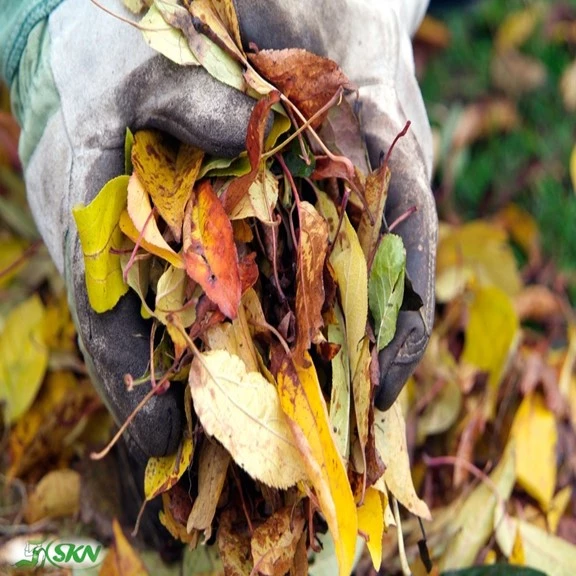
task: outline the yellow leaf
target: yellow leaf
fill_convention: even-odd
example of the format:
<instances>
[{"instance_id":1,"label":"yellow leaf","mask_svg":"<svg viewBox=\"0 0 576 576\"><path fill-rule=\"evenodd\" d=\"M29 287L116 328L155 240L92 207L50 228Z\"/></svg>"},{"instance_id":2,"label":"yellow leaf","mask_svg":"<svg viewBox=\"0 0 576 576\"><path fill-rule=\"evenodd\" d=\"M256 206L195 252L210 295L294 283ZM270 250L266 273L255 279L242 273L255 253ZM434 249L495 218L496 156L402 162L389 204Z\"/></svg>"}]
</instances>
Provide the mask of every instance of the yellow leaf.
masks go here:
<instances>
[{"instance_id":1,"label":"yellow leaf","mask_svg":"<svg viewBox=\"0 0 576 576\"><path fill-rule=\"evenodd\" d=\"M539 5L536 5L517 11L509 13L500 26L497 33L495 41L497 49L501 51L519 47L525 43L533 33L540 19L541 11Z\"/></svg>"},{"instance_id":2,"label":"yellow leaf","mask_svg":"<svg viewBox=\"0 0 576 576\"><path fill-rule=\"evenodd\" d=\"M182 65L192 65L196 66L200 65L199 61L194 55L188 46L188 42L182 31L167 24L160 12L155 2L140 22L143 36L150 47L163 55L177 64Z\"/></svg>"},{"instance_id":3,"label":"yellow leaf","mask_svg":"<svg viewBox=\"0 0 576 576\"><path fill-rule=\"evenodd\" d=\"M100 568L99 576L147 576L149 573L144 564L130 544L123 532L118 522L115 518L112 523L114 538L114 543L111 548Z\"/></svg>"},{"instance_id":4,"label":"yellow leaf","mask_svg":"<svg viewBox=\"0 0 576 576\"><path fill-rule=\"evenodd\" d=\"M522 284L513 252L507 242L506 234L500 227L481 221L474 221L459 227L442 227L438 247L436 268L437 272L436 295L439 301L447 302L463 292L467 285L473 283L483 286L495 285L511 296L519 292Z\"/></svg>"},{"instance_id":5,"label":"yellow leaf","mask_svg":"<svg viewBox=\"0 0 576 576\"><path fill-rule=\"evenodd\" d=\"M498 546L506 556L511 556L517 533L522 540L524 552L525 565L543 572L548 576L573 576L576 563L576 549L575 545L544 530L526 521L517 519L507 515L499 508L494 520L494 524Z\"/></svg>"},{"instance_id":6,"label":"yellow leaf","mask_svg":"<svg viewBox=\"0 0 576 576\"><path fill-rule=\"evenodd\" d=\"M490 484L482 482L463 500L453 506L449 513L450 530L454 535L450 540L439 562L439 567L441 571L459 568L463 566L472 565L479 551L486 543L495 528L495 513L499 502L505 502L511 494L515 480L514 444L509 442L498 465L489 476Z\"/></svg>"},{"instance_id":7,"label":"yellow leaf","mask_svg":"<svg viewBox=\"0 0 576 576\"><path fill-rule=\"evenodd\" d=\"M26 247L26 242L15 238L7 238L5 239L0 239L0 288L7 286L12 278L22 269L24 262L22 256Z\"/></svg>"},{"instance_id":8,"label":"yellow leaf","mask_svg":"<svg viewBox=\"0 0 576 576\"><path fill-rule=\"evenodd\" d=\"M122 213L120 219L120 227L123 233L130 238L133 242L138 243L148 251L153 254L168 261L177 268L183 268L184 264L181 256L177 254L167 243L160 232L153 214L149 196L135 173L129 178L127 200L127 212Z\"/></svg>"},{"instance_id":9,"label":"yellow leaf","mask_svg":"<svg viewBox=\"0 0 576 576\"><path fill-rule=\"evenodd\" d=\"M520 530L517 529L515 538L511 553L508 560L510 564L519 565L525 565L525 557L523 544L521 535Z\"/></svg>"},{"instance_id":10,"label":"yellow leaf","mask_svg":"<svg viewBox=\"0 0 576 576\"><path fill-rule=\"evenodd\" d=\"M382 549L383 545L382 541L384 532L384 509L382 499L382 494L372 487L370 487L366 490L363 505L358 508L358 529L360 533L367 536L367 545L373 564L375 570L379 570L382 562Z\"/></svg>"},{"instance_id":11,"label":"yellow leaf","mask_svg":"<svg viewBox=\"0 0 576 576\"><path fill-rule=\"evenodd\" d=\"M330 262L334 269L341 296L342 307L346 324L346 335L349 354L351 375L355 374L361 352L362 344L365 334L368 311L368 277L366 260L356 233L347 216L345 214L338 237L334 238L339 219L335 204L322 192L318 197L318 209L330 225L330 239L333 244L333 249L330 255Z\"/></svg>"},{"instance_id":12,"label":"yellow leaf","mask_svg":"<svg viewBox=\"0 0 576 576\"><path fill-rule=\"evenodd\" d=\"M496 217L498 222L505 227L513 241L520 246L525 253L529 256L537 254L540 248L540 236L537 222L533 216L516 204L509 204L499 212Z\"/></svg>"},{"instance_id":13,"label":"yellow leaf","mask_svg":"<svg viewBox=\"0 0 576 576\"><path fill-rule=\"evenodd\" d=\"M121 213L126 207L127 196L128 176L118 176L104 185L96 197L86 206L78 205L73 208L73 214L84 256L87 291L90 304L96 312L103 312L112 309L118 301L128 290L128 285L124 283L120 262L120 255L110 252L115 249L119 250L122 245L122 235L118 225Z\"/></svg>"},{"instance_id":14,"label":"yellow leaf","mask_svg":"<svg viewBox=\"0 0 576 576\"><path fill-rule=\"evenodd\" d=\"M547 523L552 533L556 533L557 531L560 520L564 514L568 505L571 501L572 493L572 487L568 485L558 492L554 497L547 513Z\"/></svg>"},{"instance_id":15,"label":"yellow leaf","mask_svg":"<svg viewBox=\"0 0 576 576\"><path fill-rule=\"evenodd\" d=\"M270 486L284 488L291 486L306 477L301 457L281 408L277 389L258 372L248 372L244 363L240 358L224 350L208 351L197 356L191 366L189 380L195 411L206 432L221 442L238 465L254 478Z\"/></svg>"},{"instance_id":16,"label":"yellow leaf","mask_svg":"<svg viewBox=\"0 0 576 576\"><path fill-rule=\"evenodd\" d=\"M512 425L511 436L515 441L516 449L516 473L519 484L532 496L538 501L545 512L549 510L556 484L556 453L557 435L556 420L554 414L549 410L540 394L532 393L525 396L517 411Z\"/></svg>"},{"instance_id":17,"label":"yellow leaf","mask_svg":"<svg viewBox=\"0 0 576 576\"><path fill-rule=\"evenodd\" d=\"M152 457L148 460L145 471L144 484L144 489L146 500L151 500L160 494L168 490L175 485L191 464L193 453L193 443L191 438L184 436L177 452L174 454L162 457Z\"/></svg>"},{"instance_id":18,"label":"yellow leaf","mask_svg":"<svg viewBox=\"0 0 576 576\"><path fill-rule=\"evenodd\" d=\"M216 443L206 439L202 446L199 462L198 473L198 493L187 521L187 532L190 533L194 530L204 530L206 541L211 538L211 526L225 481L230 460L230 456L224 448Z\"/></svg>"},{"instance_id":19,"label":"yellow leaf","mask_svg":"<svg viewBox=\"0 0 576 576\"><path fill-rule=\"evenodd\" d=\"M278 198L278 182L275 177L268 168L259 172L254 181L250 186L248 190L248 194L243 197L234 208L229 216L231 220L237 220L251 217L255 217L265 223L270 224L274 222L273 214Z\"/></svg>"},{"instance_id":20,"label":"yellow leaf","mask_svg":"<svg viewBox=\"0 0 576 576\"><path fill-rule=\"evenodd\" d=\"M335 543L340 576L349 576L353 566L357 527L357 514L352 491L349 484L345 467L331 432L326 406L315 369L310 357L306 354L307 368L293 364L290 359L285 359L278 374L278 388L282 408L289 420L294 437L302 455L309 479L315 490L323 513Z\"/></svg>"},{"instance_id":21,"label":"yellow leaf","mask_svg":"<svg viewBox=\"0 0 576 576\"><path fill-rule=\"evenodd\" d=\"M484 410L487 418L491 418L494 411L498 388L506 367L509 358L515 346L519 330L519 321L513 304L509 296L499 288L494 286L475 289L472 294L473 299L468 310L469 319L465 334L465 343L460 362L472 365L478 369L489 372L487 397L484 403Z\"/></svg>"},{"instance_id":22,"label":"yellow leaf","mask_svg":"<svg viewBox=\"0 0 576 576\"><path fill-rule=\"evenodd\" d=\"M240 32L239 24L233 0L211 0L211 4L217 12L227 31L230 35L239 49L242 49L242 42Z\"/></svg>"},{"instance_id":23,"label":"yellow leaf","mask_svg":"<svg viewBox=\"0 0 576 576\"><path fill-rule=\"evenodd\" d=\"M422 518L431 519L431 515L427 504L417 496L412 479L406 439L406 424L397 400L388 411L384 412L374 409L374 428L376 448L386 466L386 470L383 477L387 487L400 503L412 513Z\"/></svg>"},{"instance_id":24,"label":"yellow leaf","mask_svg":"<svg viewBox=\"0 0 576 576\"><path fill-rule=\"evenodd\" d=\"M68 516L72 516L77 513L79 509L80 487L80 473L69 469L63 469L50 472L44 476L36 486L28 501L25 512L26 523L32 524L44 518L56 518Z\"/></svg>"},{"instance_id":25,"label":"yellow leaf","mask_svg":"<svg viewBox=\"0 0 576 576\"><path fill-rule=\"evenodd\" d=\"M14 423L28 408L32 403L38 391L44 377L48 361L48 350L44 340L43 326L45 314L45 309L37 295L34 295L12 310L6 319L0 337L0 403L5 403L4 413L8 423Z\"/></svg>"}]
</instances>

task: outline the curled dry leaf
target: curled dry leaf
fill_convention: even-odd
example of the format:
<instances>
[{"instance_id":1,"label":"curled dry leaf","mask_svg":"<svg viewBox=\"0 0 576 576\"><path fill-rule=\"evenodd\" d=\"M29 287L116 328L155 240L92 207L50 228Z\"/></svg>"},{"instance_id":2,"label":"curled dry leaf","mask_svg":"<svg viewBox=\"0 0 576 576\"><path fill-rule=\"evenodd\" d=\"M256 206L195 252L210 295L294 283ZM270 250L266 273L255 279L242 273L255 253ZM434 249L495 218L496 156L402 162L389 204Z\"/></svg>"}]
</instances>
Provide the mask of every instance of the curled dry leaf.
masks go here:
<instances>
[{"instance_id":1,"label":"curled dry leaf","mask_svg":"<svg viewBox=\"0 0 576 576\"><path fill-rule=\"evenodd\" d=\"M204 352L192 362L190 373L190 386L195 411L206 432L221 442L238 465L248 472L252 477L270 486L284 488L291 486L306 478L302 460L280 405L277 389L258 372L247 372L246 367L240 358L222 350Z\"/></svg>"}]
</instances>

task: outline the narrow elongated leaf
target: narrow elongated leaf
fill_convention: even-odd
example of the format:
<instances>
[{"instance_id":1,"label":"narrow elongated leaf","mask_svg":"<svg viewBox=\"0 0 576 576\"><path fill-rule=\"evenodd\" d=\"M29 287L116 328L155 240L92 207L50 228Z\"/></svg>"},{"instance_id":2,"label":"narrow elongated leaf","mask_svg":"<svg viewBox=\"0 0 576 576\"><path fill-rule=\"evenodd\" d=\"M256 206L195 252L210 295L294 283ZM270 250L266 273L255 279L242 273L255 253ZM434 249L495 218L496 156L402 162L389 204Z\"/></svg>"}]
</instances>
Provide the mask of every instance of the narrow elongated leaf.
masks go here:
<instances>
[{"instance_id":1,"label":"narrow elongated leaf","mask_svg":"<svg viewBox=\"0 0 576 576\"><path fill-rule=\"evenodd\" d=\"M84 256L87 292L91 307L97 312L103 312L112 309L116 304L121 296L127 292L129 286L123 281L119 255L111 252L120 249L122 244L122 235L118 224L120 216L126 206L129 176L119 176L106 184L88 206L77 205L72 210Z\"/></svg>"},{"instance_id":2,"label":"narrow elongated leaf","mask_svg":"<svg viewBox=\"0 0 576 576\"><path fill-rule=\"evenodd\" d=\"M237 250L234 242L232 226L219 199L208 181L203 181L197 187L187 207L187 213L184 223L184 260L188 275L200 284L210 299L217 304L221 312L230 318L236 317L241 295L241 285Z\"/></svg>"},{"instance_id":3,"label":"narrow elongated leaf","mask_svg":"<svg viewBox=\"0 0 576 576\"><path fill-rule=\"evenodd\" d=\"M254 478L270 486L284 488L291 486L306 477L301 457L281 408L277 390L258 372L247 372L245 364L237 357L224 350L205 352L192 363L190 371L190 385L194 407L199 419L207 433L219 440L230 453L234 460Z\"/></svg>"},{"instance_id":4,"label":"narrow elongated leaf","mask_svg":"<svg viewBox=\"0 0 576 576\"><path fill-rule=\"evenodd\" d=\"M396 331L396 323L402 303L404 292L404 284L406 260L406 252L401 238L393 234L387 234L382 239L375 255L370 272L370 277L368 285L369 301L370 310L374 320L378 352L390 343Z\"/></svg>"},{"instance_id":5,"label":"narrow elongated leaf","mask_svg":"<svg viewBox=\"0 0 576 576\"><path fill-rule=\"evenodd\" d=\"M374 488L369 487L366 492L363 504L358 509L358 528L361 534L367 536L367 545L375 570L379 570L382 562L382 542L385 524L384 519L383 495Z\"/></svg>"},{"instance_id":6,"label":"narrow elongated leaf","mask_svg":"<svg viewBox=\"0 0 576 576\"><path fill-rule=\"evenodd\" d=\"M334 541L341 576L349 576L353 566L357 527L357 514L353 496L348 480L346 470L331 433L327 410L315 369L308 355L304 357L308 367L293 364L289 358L284 359L278 375L278 390L283 411L287 415L295 439L302 456L310 481L314 488Z\"/></svg>"}]
</instances>

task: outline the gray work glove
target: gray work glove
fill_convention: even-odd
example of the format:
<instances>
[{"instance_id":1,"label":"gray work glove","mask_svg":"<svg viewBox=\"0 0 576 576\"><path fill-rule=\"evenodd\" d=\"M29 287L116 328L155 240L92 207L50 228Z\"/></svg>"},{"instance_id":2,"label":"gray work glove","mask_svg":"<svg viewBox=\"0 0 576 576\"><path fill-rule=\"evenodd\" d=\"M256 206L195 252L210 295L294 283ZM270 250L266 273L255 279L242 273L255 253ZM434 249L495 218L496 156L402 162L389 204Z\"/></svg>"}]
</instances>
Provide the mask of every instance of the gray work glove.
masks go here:
<instances>
[{"instance_id":1,"label":"gray work glove","mask_svg":"<svg viewBox=\"0 0 576 576\"><path fill-rule=\"evenodd\" d=\"M31 34L13 90L23 128L21 149L30 204L40 231L57 265L65 275L82 349L98 389L117 422L124 422L148 390L144 385L129 393L123 384L123 374L142 375L149 361L149 326L140 318L138 298L129 292L111 312L100 314L93 313L86 295L83 259L70 209L79 202L88 203L107 180L123 172L123 144L125 128L156 127L214 154L233 156L243 149L247 123L254 103L238 91L218 83L200 68L180 68L155 53L144 43L138 31L111 17L85 0L64 0L45 22L38 24ZM303 47L335 59L358 87L363 105L363 121L373 165L410 118L414 128L396 147L390 164L393 174L387 216L389 222L415 205L419 211L397 228L407 246L409 275L424 301L423 313L401 312L395 340L381 353L382 382L376 398L378 407L389 407L425 350L432 321L436 215L430 191L431 141L426 115L414 75L409 36L422 10L422 1L406 2L409 6L401 20L390 4L359 0L321 3L238 0L237 5L244 43L254 42L260 47ZM141 457L174 452L180 439L183 421L181 400L174 389L149 401L127 430Z\"/></svg>"}]
</instances>

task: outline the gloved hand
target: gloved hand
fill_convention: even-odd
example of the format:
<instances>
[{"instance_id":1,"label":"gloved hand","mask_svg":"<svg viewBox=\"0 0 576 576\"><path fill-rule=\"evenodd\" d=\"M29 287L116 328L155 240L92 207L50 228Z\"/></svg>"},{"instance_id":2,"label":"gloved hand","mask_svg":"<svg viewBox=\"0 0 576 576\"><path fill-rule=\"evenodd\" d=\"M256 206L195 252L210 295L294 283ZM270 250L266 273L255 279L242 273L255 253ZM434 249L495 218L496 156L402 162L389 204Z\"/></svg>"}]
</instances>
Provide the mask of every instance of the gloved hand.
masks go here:
<instances>
[{"instance_id":1,"label":"gloved hand","mask_svg":"<svg viewBox=\"0 0 576 576\"><path fill-rule=\"evenodd\" d=\"M113 18L85 0L63 0L46 21L42 21L32 30L13 85L14 104L23 128L21 147L30 204L40 231L56 263L65 276L83 351L94 380L116 421L123 422L146 393L147 386L140 386L128 394L123 384L123 374L142 375L149 360L148 325L140 318L138 297L128 293L110 313L96 314L91 309L86 295L83 258L70 211L77 202L89 202L105 182L123 171L123 139L126 125L133 130L154 126L215 154L233 156L243 149L247 122L254 103L239 92L218 83L200 68L180 68L147 48L138 31ZM429 187L431 164L431 140L425 111L414 75L409 37L426 7L420 0L375 3L365 0L320 3L236 0L243 40L256 43L260 48L303 47L336 60L360 90L363 124L373 165L410 118L414 129L397 144L391 159L392 179L387 212L389 222L415 205L419 211L395 229L404 239L408 256L408 270L415 288L425 301L422 313L401 312L395 339L381 354L382 380L376 402L381 409L390 406L423 353L432 321L436 215ZM176 390L152 399L127 429L142 458L172 452L178 445L182 427L181 403Z\"/></svg>"}]
</instances>

